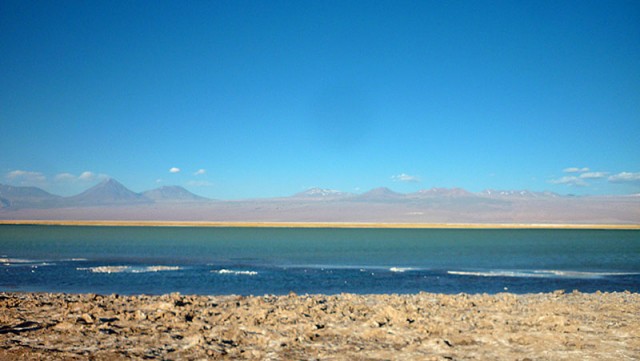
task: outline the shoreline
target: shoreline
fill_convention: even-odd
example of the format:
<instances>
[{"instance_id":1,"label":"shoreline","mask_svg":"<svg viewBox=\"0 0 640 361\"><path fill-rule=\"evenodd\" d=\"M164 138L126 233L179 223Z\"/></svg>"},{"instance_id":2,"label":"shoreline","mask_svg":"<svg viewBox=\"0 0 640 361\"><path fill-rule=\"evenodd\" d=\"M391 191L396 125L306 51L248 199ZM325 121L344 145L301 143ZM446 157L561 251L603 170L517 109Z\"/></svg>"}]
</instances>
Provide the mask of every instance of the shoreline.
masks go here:
<instances>
[{"instance_id":1,"label":"shoreline","mask_svg":"<svg viewBox=\"0 0 640 361\"><path fill-rule=\"evenodd\" d=\"M132 296L84 294L0 292L0 359L77 360L90 358L96 360L153 359L392 359L415 360L490 359L551 359L555 360L584 359L614 360L635 358L640 347L640 294L627 292L611 293L556 292L516 295L511 293L450 295L427 293L400 295L370 294L255 296L194 296L175 293L155 296L141 295Z\"/></svg>"},{"instance_id":2,"label":"shoreline","mask_svg":"<svg viewBox=\"0 0 640 361\"><path fill-rule=\"evenodd\" d=\"M212 221L138 221L116 220L0 220L0 225L32 225L55 226L111 226L134 227L207 227L220 228L224 227L235 228L328 228L347 229L351 228L362 229L565 229L606 230L640 230L640 224L588 224L522 223L412 223L380 222L254 222L250 221L242 222Z\"/></svg>"}]
</instances>

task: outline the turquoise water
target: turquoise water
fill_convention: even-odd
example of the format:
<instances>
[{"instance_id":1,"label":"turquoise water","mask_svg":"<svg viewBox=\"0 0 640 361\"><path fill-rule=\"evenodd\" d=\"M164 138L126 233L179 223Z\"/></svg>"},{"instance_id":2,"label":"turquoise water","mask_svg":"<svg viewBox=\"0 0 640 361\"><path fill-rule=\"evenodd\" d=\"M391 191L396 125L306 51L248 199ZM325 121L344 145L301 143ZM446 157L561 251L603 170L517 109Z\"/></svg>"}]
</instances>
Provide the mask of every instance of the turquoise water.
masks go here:
<instances>
[{"instance_id":1,"label":"turquoise water","mask_svg":"<svg viewBox=\"0 0 640 361\"><path fill-rule=\"evenodd\" d=\"M551 291L557 289L592 291L640 291L640 232L616 230L476 230L442 229L291 229L267 228L129 227L9 226L1 225L0 233L0 290L114 293L162 293L173 292L207 294L283 294L292 291L299 293L411 293L423 291L448 293L509 292L523 293Z\"/></svg>"}]
</instances>

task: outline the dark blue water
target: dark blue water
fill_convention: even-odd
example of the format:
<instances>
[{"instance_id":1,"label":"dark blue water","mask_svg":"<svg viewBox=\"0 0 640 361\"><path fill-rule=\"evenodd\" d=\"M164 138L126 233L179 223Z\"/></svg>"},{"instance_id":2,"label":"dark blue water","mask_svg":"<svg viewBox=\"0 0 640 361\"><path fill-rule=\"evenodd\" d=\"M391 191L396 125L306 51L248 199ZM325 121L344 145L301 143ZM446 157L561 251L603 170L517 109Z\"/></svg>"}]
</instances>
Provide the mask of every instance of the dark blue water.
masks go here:
<instances>
[{"instance_id":1,"label":"dark blue water","mask_svg":"<svg viewBox=\"0 0 640 361\"><path fill-rule=\"evenodd\" d=\"M604 291L625 291L640 292L640 232L615 230L510 230L412 229L288 229L266 228L12 226L0 225L0 290L92 293L151 294L178 292L186 294L285 294L292 291L298 293L414 293L422 291L444 293L494 293L506 291L516 293L546 292L561 289L587 292Z\"/></svg>"}]
</instances>

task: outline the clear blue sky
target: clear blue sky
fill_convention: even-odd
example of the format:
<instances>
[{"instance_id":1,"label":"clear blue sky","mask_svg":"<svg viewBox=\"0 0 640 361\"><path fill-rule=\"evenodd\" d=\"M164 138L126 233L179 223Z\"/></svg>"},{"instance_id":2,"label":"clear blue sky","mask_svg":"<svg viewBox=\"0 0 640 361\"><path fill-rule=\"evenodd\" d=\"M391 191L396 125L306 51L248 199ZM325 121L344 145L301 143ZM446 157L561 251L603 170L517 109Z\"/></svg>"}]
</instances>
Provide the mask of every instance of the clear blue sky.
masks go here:
<instances>
[{"instance_id":1,"label":"clear blue sky","mask_svg":"<svg viewBox=\"0 0 640 361\"><path fill-rule=\"evenodd\" d=\"M3 0L0 9L0 184L35 185L59 194L76 194L109 175L137 192L175 183L204 196L222 199L283 196L316 186L355 193L384 185L402 193L434 187L461 187L471 191L507 189L551 190L564 194L623 194L640 192L640 2L634 1L180 1L44 1Z\"/></svg>"}]
</instances>

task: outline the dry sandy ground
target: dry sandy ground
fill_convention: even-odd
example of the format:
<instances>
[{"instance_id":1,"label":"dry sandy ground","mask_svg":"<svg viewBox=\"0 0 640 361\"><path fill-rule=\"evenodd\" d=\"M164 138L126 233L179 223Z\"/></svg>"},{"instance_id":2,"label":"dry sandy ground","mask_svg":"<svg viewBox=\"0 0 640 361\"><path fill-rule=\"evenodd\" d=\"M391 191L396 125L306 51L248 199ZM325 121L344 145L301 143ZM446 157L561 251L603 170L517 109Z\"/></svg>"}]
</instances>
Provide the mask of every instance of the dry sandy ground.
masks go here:
<instances>
[{"instance_id":1,"label":"dry sandy ground","mask_svg":"<svg viewBox=\"0 0 640 361\"><path fill-rule=\"evenodd\" d=\"M171 360L225 359L280 360L304 359L341 360L632 360L640 359L640 293L566 293L559 291L551 294L445 295L422 293L414 295L336 295L239 297L235 296L187 296L176 294L157 296L120 296L14 293L0 293L0 360L79 360L148 359Z\"/></svg>"}]
</instances>

